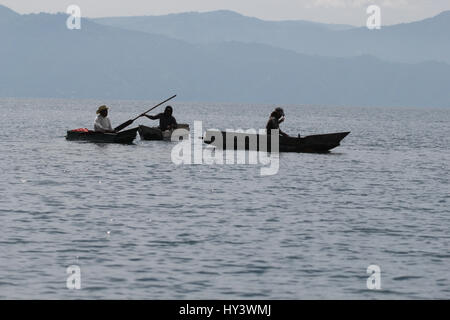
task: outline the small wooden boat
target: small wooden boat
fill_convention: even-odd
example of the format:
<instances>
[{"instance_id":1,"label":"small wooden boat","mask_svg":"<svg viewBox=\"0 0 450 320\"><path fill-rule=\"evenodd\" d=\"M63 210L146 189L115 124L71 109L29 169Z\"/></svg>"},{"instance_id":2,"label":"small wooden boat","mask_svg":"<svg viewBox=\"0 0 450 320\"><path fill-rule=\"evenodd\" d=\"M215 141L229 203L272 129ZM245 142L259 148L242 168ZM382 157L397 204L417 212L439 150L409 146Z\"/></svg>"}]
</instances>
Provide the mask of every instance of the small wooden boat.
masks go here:
<instances>
[{"instance_id":1,"label":"small wooden boat","mask_svg":"<svg viewBox=\"0 0 450 320\"><path fill-rule=\"evenodd\" d=\"M97 132L85 129L78 129L67 131L66 139L72 141L86 141L100 143L112 143L131 144L136 137L138 128L134 128L128 130L117 133L105 133Z\"/></svg>"},{"instance_id":2,"label":"small wooden boat","mask_svg":"<svg viewBox=\"0 0 450 320\"><path fill-rule=\"evenodd\" d=\"M222 149L249 150L254 151L271 151L271 142L270 136L264 135L234 132L207 131L204 141L206 143ZM279 137L279 152L289 152L322 153L326 153L340 145L340 142L351 132L342 132L338 133L335 133L316 135L301 137ZM222 142L216 142L215 136L219 136L221 132L222 136ZM227 136L230 142L227 145Z\"/></svg>"},{"instance_id":3,"label":"small wooden boat","mask_svg":"<svg viewBox=\"0 0 450 320\"><path fill-rule=\"evenodd\" d=\"M175 130L170 130L162 131L157 127L149 127L141 125L140 125L138 129L139 134L142 140L162 140L169 141L171 140L172 132ZM185 129L189 131L189 125L187 124L178 124L176 129Z\"/></svg>"}]
</instances>

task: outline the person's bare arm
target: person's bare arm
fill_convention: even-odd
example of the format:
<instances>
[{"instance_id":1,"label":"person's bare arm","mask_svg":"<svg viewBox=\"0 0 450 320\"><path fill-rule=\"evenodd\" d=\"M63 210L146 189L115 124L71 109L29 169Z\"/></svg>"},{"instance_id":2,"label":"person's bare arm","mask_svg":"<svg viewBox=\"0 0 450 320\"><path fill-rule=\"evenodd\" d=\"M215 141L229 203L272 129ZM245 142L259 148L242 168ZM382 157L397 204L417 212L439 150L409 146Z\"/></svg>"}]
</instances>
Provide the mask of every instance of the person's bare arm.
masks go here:
<instances>
[{"instance_id":1,"label":"person's bare arm","mask_svg":"<svg viewBox=\"0 0 450 320\"><path fill-rule=\"evenodd\" d=\"M290 136L281 130L279 130L280 135L285 136L283 137L288 137Z\"/></svg>"},{"instance_id":2,"label":"person's bare arm","mask_svg":"<svg viewBox=\"0 0 450 320\"><path fill-rule=\"evenodd\" d=\"M159 117L157 114L157 116L153 116L144 114L141 116L144 116L152 120L156 120L160 118Z\"/></svg>"}]
</instances>

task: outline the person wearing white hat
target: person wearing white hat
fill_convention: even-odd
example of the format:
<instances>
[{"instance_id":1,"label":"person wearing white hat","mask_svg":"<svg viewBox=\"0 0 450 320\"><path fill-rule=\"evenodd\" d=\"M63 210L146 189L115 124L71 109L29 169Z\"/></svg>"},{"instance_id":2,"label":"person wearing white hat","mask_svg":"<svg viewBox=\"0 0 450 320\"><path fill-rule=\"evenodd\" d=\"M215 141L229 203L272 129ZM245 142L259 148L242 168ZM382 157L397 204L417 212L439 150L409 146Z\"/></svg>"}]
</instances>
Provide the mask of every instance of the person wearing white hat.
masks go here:
<instances>
[{"instance_id":1,"label":"person wearing white hat","mask_svg":"<svg viewBox=\"0 0 450 320\"><path fill-rule=\"evenodd\" d=\"M109 133L113 133L115 132L108 117L108 109L110 109L106 106L104 105L99 107L96 113L98 115L94 123L94 131L96 132Z\"/></svg>"}]
</instances>

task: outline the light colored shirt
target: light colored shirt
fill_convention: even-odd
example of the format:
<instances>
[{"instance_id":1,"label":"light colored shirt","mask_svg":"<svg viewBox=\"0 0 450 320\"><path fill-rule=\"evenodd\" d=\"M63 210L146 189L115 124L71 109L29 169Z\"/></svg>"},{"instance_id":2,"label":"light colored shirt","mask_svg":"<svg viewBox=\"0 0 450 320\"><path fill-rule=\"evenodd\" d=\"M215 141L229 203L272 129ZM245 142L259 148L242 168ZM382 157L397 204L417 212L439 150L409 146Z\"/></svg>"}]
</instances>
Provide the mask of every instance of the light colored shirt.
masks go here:
<instances>
[{"instance_id":1,"label":"light colored shirt","mask_svg":"<svg viewBox=\"0 0 450 320\"><path fill-rule=\"evenodd\" d=\"M98 132L102 132L113 131L113 129L111 125L111 123L108 117L104 117L100 115L98 115L94 123L94 131Z\"/></svg>"}]
</instances>

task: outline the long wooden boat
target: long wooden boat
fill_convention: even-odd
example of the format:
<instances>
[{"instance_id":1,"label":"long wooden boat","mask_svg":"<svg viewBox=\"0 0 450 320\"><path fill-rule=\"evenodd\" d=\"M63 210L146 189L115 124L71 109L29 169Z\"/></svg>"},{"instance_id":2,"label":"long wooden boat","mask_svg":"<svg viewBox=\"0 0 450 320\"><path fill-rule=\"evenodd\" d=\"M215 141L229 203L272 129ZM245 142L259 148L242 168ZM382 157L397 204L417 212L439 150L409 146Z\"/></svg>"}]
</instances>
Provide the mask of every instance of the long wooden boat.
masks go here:
<instances>
[{"instance_id":1,"label":"long wooden boat","mask_svg":"<svg viewBox=\"0 0 450 320\"><path fill-rule=\"evenodd\" d=\"M271 151L271 136L247 133L216 131L207 131L204 141L206 143L222 149L241 149L255 151ZM322 153L326 153L340 145L340 142L351 132L341 132L337 133L333 133L307 136L303 137L279 137L279 152L289 152ZM222 142L216 141L216 137L222 134ZM227 136L229 141L227 144Z\"/></svg>"},{"instance_id":2,"label":"long wooden boat","mask_svg":"<svg viewBox=\"0 0 450 320\"><path fill-rule=\"evenodd\" d=\"M138 129L139 134L142 140L159 140L170 141L171 139L172 134L174 130L169 130L163 131L161 130L157 127L149 127L141 125L140 125ZM189 125L187 124L178 124L177 129L185 129L189 131Z\"/></svg>"},{"instance_id":3,"label":"long wooden boat","mask_svg":"<svg viewBox=\"0 0 450 320\"><path fill-rule=\"evenodd\" d=\"M79 129L67 131L66 139L72 141L86 141L100 143L113 143L130 144L133 142L137 135L138 128L134 128L128 130L117 133L104 133L87 130Z\"/></svg>"}]
</instances>

